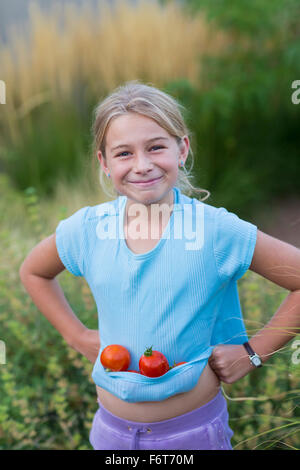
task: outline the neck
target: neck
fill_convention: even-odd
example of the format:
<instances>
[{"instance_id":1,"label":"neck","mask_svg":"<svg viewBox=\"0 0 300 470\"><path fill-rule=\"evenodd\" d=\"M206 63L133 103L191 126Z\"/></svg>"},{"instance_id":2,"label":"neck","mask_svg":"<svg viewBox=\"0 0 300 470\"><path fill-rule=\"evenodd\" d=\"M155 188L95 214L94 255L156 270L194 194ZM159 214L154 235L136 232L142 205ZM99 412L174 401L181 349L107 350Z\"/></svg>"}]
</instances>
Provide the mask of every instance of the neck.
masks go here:
<instances>
[{"instance_id":1,"label":"neck","mask_svg":"<svg viewBox=\"0 0 300 470\"><path fill-rule=\"evenodd\" d=\"M163 219L165 217L169 218L173 209L174 199L173 190L170 190L161 200L147 204L141 203L137 201L127 198L126 209L126 220L128 224L133 221L138 217L141 222L146 222L151 225L157 225L159 222L161 216L157 214L162 214ZM130 208L132 212L130 213Z\"/></svg>"}]
</instances>

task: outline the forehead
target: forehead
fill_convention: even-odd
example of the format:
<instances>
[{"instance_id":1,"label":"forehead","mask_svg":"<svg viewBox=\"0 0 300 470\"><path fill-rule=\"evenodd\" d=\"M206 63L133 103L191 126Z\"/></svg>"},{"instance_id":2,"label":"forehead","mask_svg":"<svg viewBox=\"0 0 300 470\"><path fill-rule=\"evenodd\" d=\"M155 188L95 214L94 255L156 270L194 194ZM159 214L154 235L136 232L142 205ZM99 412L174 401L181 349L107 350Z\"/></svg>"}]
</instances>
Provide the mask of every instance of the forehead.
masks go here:
<instances>
[{"instance_id":1,"label":"forehead","mask_svg":"<svg viewBox=\"0 0 300 470\"><path fill-rule=\"evenodd\" d=\"M131 144L137 141L145 141L154 137L158 137L159 136L171 139L170 134L155 121L149 117L135 113L127 113L127 114L115 117L110 123L106 133L106 143L108 147L113 147L124 144Z\"/></svg>"}]
</instances>

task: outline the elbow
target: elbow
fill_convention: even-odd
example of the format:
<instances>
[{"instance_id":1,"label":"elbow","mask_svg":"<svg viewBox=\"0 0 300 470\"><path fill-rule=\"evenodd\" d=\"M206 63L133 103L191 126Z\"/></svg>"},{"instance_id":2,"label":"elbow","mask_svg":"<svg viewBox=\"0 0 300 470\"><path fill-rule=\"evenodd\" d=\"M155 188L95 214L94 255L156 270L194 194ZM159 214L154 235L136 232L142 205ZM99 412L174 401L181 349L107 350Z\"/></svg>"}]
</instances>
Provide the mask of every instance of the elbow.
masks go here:
<instances>
[{"instance_id":1,"label":"elbow","mask_svg":"<svg viewBox=\"0 0 300 470\"><path fill-rule=\"evenodd\" d=\"M27 274L28 276L28 271L26 268L25 260L21 265L19 269L19 277L22 283L23 283L23 282L25 278Z\"/></svg>"},{"instance_id":2,"label":"elbow","mask_svg":"<svg viewBox=\"0 0 300 470\"><path fill-rule=\"evenodd\" d=\"M34 274L28 267L25 262L23 262L19 269L19 278L21 282L27 291L27 287L32 279Z\"/></svg>"},{"instance_id":3,"label":"elbow","mask_svg":"<svg viewBox=\"0 0 300 470\"><path fill-rule=\"evenodd\" d=\"M24 272L23 263L19 269L19 278L21 281L22 282L23 282L24 274Z\"/></svg>"},{"instance_id":4,"label":"elbow","mask_svg":"<svg viewBox=\"0 0 300 470\"><path fill-rule=\"evenodd\" d=\"M26 259L22 264L19 269L19 278L24 286L29 277L34 278L32 277L39 278L40 278L48 280L53 280L55 277L55 275L43 275L31 269L27 266Z\"/></svg>"}]
</instances>

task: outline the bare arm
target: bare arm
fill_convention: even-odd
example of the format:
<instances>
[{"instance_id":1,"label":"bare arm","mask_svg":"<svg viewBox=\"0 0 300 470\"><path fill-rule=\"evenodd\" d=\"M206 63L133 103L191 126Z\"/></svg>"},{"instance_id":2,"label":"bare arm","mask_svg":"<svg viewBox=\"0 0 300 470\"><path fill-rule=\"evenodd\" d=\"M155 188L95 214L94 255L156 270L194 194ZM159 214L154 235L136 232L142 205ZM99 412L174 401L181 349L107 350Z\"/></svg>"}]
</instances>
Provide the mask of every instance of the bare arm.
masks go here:
<instances>
[{"instance_id":1,"label":"bare arm","mask_svg":"<svg viewBox=\"0 0 300 470\"><path fill-rule=\"evenodd\" d=\"M250 269L283 288L290 291L286 298L266 325L248 341L256 353L260 355L263 362L267 361L272 355L292 339L295 335L300 333L300 250L294 246L270 236L258 230L255 250ZM242 345L220 345L215 347L209 360L210 364L221 380L227 383L232 383L244 376L255 368L250 363L247 353Z\"/></svg>"},{"instance_id":2,"label":"bare arm","mask_svg":"<svg viewBox=\"0 0 300 470\"><path fill-rule=\"evenodd\" d=\"M65 269L61 261L57 252L54 233L35 246L25 259L20 268L19 273L21 281L28 293L39 310L59 332L69 345L86 356L91 362L95 362L100 345L98 331L87 329L76 316L69 305L59 284L55 277Z\"/></svg>"},{"instance_id":3,"label":"bare arm","mask_svg":"<svg viewBox=\"0 0 300 470\"><path fill-rule=\"evenodd\" d=\"M258 230L256 247L250 269L275 283L280 286L290 291L286 298L270 320L258 333L251 338L249 342L255 351L262 356L262 360L266 361L268 357L278 350L291 340L295 335L300 333L300 250L294 246L272 237Z\"/></svg>"}]
</instances>

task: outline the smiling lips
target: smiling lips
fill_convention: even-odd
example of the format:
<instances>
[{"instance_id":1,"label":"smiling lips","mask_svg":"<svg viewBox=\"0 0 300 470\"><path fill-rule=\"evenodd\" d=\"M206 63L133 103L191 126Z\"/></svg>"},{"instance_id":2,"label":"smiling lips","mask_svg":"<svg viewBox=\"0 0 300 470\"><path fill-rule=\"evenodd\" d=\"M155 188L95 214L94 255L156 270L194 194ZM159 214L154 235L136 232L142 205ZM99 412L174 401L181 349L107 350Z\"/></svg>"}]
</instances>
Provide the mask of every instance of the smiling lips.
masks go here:
<instances>
[{"instance_id":1,"label":"smiling lips","mask_svg":"<svg viewBox=\"0 0 300 470\"><path fill-rule=\"evenodd\" d=\"M145 181L129 181L130 183L142 185L146 185L151 184L156 182L162 178L162 176L159 177Z\"/></svg>"}]
</instances>

